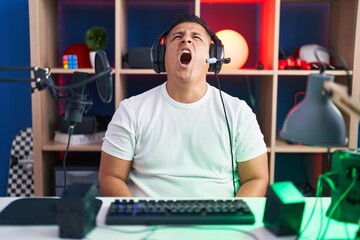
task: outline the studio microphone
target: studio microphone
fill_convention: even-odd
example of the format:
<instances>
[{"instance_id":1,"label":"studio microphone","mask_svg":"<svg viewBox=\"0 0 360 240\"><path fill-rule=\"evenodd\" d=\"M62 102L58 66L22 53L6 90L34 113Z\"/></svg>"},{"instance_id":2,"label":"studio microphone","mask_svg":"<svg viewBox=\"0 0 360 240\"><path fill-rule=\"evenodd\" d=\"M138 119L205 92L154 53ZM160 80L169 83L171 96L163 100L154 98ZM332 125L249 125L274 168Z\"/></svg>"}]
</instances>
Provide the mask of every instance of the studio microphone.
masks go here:
<instances>
[{"instance_id":1,"label":"studio microphone","mask_svg":"<svg viewBox=\"0 0 360 240\"><path fill-rule=\"evenodd\" d=\"M206 63L213 64L220 62L224 63L225 64L229 64L231 62L231 58L224 58L218 59L214 57L206 59Z\"/></svg>"},{"instance_id":2,"label":"studio microphone","mask_svg":"<svg viewBox=\"0 0 360 240\"><path fill-rule=\"evenodd\" d=\"M78 87L70 89L65 99L66 112L65 113L65 120L69 122L70 125L74 125L82 122L83 113L87 111L91 107L92 103L89 92L86 89L86 84L82 84ZM75 71L72 76L71 84L74 85L83 82L87 79L87 73L79 72Z\"/></svg>"}]
</instances>

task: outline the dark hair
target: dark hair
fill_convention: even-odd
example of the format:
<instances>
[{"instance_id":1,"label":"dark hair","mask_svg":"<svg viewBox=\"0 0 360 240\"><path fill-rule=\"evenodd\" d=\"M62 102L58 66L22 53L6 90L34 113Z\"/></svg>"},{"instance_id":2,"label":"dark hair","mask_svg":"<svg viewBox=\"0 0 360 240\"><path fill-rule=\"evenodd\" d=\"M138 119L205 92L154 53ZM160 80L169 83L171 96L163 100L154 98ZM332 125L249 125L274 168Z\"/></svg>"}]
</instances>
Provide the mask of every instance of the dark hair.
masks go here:
<instances>
[{"instance_id":1,"label":"dark hair","mask_svg":"<svg viewBox=\"0 0 360 240\"><path fill-rule=\"evenodd\" d=\"M173 28L179 24L187 22L190 22L197 23L203 27L211 37L213 34L213 32L208 28L206 23L199 17L194 14L181 14L183 15L178 15L174 20L172 24L168 30L166 34L167 35Z\"/></svg>"}]
</instances>

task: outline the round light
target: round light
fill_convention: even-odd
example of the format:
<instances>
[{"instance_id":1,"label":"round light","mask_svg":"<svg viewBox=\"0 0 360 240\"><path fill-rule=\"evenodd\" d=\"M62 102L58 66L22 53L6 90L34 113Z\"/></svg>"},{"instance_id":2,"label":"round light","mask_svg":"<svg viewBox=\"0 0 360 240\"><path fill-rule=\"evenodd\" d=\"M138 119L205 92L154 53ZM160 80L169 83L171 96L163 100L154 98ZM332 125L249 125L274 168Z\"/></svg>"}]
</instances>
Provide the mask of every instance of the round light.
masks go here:
<instances>
[{"instance_id":1,"label":"round light","mask_svg":"<svg viewBox=\"0 0 360 240\"><path fill-rule=\"evenodd\" d=\"M246 63L249 53L248 45L245 39L242 35L235 31L229 29L225 29L225 30L218 31L216 34L218 38L222 41L222 43L224 46L224 57L230 57L232 61L228 64L224 64L221 69L230 70L239 69Z\"/></svg>"}]
</instances>

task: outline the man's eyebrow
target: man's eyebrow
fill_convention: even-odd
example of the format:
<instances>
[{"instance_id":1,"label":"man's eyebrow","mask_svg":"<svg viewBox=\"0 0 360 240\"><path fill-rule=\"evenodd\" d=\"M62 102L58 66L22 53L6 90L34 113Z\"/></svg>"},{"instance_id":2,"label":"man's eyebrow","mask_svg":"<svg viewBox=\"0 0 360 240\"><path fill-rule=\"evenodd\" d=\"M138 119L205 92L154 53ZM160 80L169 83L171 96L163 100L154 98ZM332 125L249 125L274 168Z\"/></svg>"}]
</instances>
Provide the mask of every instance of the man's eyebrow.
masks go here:
<instances>
[{"instance_id":1,"label":"man's eyebrow","mask_svg":"<svg viewBox=\"0 0 360 240\"><path fill-rule=\"evenodd\" d=\"M192 34L190 35L195 36L203 36L203 34L199 32L194 31L190 33Z\"/></svg>"},{"instance_id":2,"label":"man's eyebrow","mask_svg":"<svg viewBox=\"0 0 360 240\"><path fill-rule=\"evenodd\" d=\"M181 31L174 32L170 34L170 36L179 35L183 35L185 34L184 31L180 30ZM191 36L203 36L203 34L197 31L193 31L189 34L191 34Z\"/></svg>"},{"instance_id":3,"label":"man's eyebrow","mask_svg":"<svg viewBox=\"0 0 360 240\"><path fill-rule=\"evenodd\" d=\"M181 35L184 35L184 31L176 31L178 32L171 33L170 36L179 35L177 34Z\"/></svg>"}]
</instances>

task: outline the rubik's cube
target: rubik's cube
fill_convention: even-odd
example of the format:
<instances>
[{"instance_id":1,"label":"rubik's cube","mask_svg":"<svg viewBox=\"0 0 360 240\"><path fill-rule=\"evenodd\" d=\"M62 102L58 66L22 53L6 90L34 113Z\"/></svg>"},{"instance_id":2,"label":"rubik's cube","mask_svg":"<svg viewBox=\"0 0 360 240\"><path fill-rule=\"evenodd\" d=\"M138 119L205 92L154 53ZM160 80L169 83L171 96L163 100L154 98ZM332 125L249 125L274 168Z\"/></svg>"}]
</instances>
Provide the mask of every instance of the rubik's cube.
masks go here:
<instances>
[{"instance_id":1,"label":"rubik's cube","mask_svg":"<svg viewBox=\"0 0 360 240\"><path fill-rule=\"evenodd\" d=\"M73 69L78 68L78 64L77 57L76 55L63 55L63 68L68 69Z\"/></svg>"}]
</instances>

